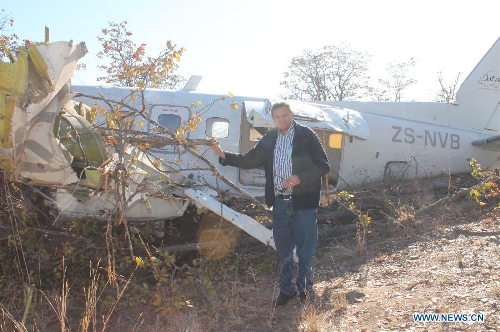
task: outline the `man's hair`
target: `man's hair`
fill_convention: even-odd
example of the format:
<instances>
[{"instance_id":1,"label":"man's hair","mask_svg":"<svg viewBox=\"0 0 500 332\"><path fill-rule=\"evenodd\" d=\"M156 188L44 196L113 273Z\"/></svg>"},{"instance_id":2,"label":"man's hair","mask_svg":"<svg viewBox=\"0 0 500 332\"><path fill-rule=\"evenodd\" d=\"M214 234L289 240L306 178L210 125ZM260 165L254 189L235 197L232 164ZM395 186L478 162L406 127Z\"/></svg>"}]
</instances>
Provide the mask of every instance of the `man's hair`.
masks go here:
<instances>
[{"instance_id":1,"label":"man's hair","mask_svg":"<svg viewBox=\"0 0 500 332\"><path fill-rule=\"evenodd\" d=\"M281 101L273 104L271 110L271 115L273 115L274 110L278 109L279 108L283 107L287 108L291 113L292 111L290 105L285 101Z\"/></svg>"}]
</instances>

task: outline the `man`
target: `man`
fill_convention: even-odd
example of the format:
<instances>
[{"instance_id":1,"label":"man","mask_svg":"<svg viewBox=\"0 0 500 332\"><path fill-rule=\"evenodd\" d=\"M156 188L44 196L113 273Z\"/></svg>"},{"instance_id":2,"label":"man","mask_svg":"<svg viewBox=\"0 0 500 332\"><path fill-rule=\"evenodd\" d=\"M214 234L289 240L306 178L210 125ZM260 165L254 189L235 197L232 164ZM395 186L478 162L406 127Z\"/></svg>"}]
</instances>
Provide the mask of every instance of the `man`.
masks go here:
<instances>
[{"instance_id":1,"label":"man","mask_svg":"<svg viewBox=\"0 0 500 332\"><path fill-rule=\"evenodd\" d=\"M301 303L306 303L307 298L313 299L312 265L317 245L317 224L316 217L319 204L322 176L328 173L330 168L326 154L317 135L309 128L299 124L293 120L293 114L289 104L285 102L279 102L272 106L271 113L277 128L273 128L250 150L245 154L238 154L223 151L213 138L211 146L215 154L219 156L219 162L223 165L229 165L241 168L253 168L264 167L266 180L265 193L265 201L268 206L273 208L272 216L273 222L273 235L277 252L276 272L280 287L280 293L276 301L276 306L282 306L295 296L298 290ZM293 257L293 250L296 246L298 259L298 272L295 285L292 281L295 268Z\"/></svg>"}]
</instances>

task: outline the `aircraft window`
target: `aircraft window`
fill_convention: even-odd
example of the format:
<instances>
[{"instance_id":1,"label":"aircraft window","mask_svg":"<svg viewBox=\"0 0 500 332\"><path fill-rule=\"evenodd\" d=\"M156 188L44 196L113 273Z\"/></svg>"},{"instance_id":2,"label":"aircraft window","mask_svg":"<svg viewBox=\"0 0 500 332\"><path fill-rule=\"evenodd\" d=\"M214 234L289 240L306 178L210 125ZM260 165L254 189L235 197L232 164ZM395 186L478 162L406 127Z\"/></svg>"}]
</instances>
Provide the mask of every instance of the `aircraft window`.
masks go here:
<instances>
[{"instance_id":1,"label":"aircraft window","mask_svg":"<svg viewBox=\"0 0 500 332\"><path fill-rule=\"evenodd\" d=\"M328 144L330 148L336 149L340 149L342 146L342 134L338 133L334 133L336 134L332 134L329 136L329 140Z\"/></svg>"},{"instance_id":2,"label":"aircraft window","mask_svg":"<svg viewBox=\"0 0 500 332\"><path fill-rule=\"evenodd\" d=\"M180 126L181 124L181 117L175 114L160 114L158 117L158 123L162 126L170 130L175 132Z\"/></svg>"},{"instance_id":3,"label":"aircraft window","mask_svg":"<svg viewBox=\"0 0 500 332\"><path fill-rule=\"evenodd\" d=\"M228 137L229 133L229 122L227 119L219 118L209 118L208 120L207 118L206 131L206 135L209 137L220 138L224 138Z\"/></svg>"}]
</instances>

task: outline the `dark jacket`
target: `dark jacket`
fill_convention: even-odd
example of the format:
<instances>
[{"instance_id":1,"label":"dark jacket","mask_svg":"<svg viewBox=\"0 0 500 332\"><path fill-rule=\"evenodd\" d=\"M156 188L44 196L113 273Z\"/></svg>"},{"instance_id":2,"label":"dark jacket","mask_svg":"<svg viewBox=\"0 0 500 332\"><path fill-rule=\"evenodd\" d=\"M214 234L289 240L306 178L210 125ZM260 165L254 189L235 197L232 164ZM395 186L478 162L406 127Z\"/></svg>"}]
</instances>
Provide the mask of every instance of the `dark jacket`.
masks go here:
<instances>
[{"instance_id":1,"label":"dark jacket","mask_svg":"<svg viewBox=\"0 0 500 332\"><path fill-rule=\"evenodd\" d=\"M308 127L299 124L293 121L295 131L292 146L292 175L297 175L301 183L293 187L293 208L296 210L317 208L319 204L321 185L321 177L331 171L326 154L316 133ZM225 152L225 159L219 158L219 162L223 165L227 165L249 169L253 168L264 167L266 180L265 193L265 202L270 207L274 205L275 198L273 170L274 149L276 144L278 132L278 128L273 128L250 150L245 154Z\"/></svg>"}]
</instances>

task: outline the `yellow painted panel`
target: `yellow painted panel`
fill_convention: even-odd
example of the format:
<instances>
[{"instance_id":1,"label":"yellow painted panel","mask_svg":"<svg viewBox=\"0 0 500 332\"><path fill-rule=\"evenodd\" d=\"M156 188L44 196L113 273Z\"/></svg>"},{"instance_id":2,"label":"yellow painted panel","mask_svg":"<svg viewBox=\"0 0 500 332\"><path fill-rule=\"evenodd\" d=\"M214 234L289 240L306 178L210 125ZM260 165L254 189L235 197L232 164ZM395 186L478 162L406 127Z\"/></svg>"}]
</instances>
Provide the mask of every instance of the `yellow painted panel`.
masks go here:
<instances>
[{"instance_id":1,"label":"yellow painted panel","mask_svg":"<svg viewBox=\"0 0 500 332\"><path fill-rule=\"evenodd\" d=\"M2 115L2 119L0 119L0 128L1 146L4 148L13 148L11 133L11 128L12 118L17 99L13 96L10 96L3 99L7 102L0 104L0 114ZM5 106L3 110L2 106Z\"/></svg>"},{"instance_id":2,"label":"yellow painted panel","mask_svg":"<svg viewBox=\"0 0 500 332\"><path fill-rule=\"evenodd\" d=\"M0 145L3 148L12 148L11 133L11 125L14 109L19 98L18 97L24 93L27 87L28 81L28 65L27 58L28 54L25 52L20 52L17 61L14 63L8 63L0 62L0 140L1 138Z\"/></svg>"},{"instance_id":3,"label":"yellow painted panel","mask_svg":"<svg viewBox=\"0 0 500 332\"><path fill-rule=\"evenodd\" d=\"M28 65L27 58L28 54L25 52L20 52L17 61L14 63L8 63L0 62L0 90L9 94L16 94L21 93L25 90L27 85Z\"/></svg>"},{"instance_id":4,"label":"yellow painted panel","mask_svg":"<svg viewBox=\"0 0 500 332\"><path fill-rule=\"evenodd\" d=\"M53 83L50 78L48 72L48 66L45 61L36 47L33 47L29 49L29 55L32 62L39 75L45 79L45 80L49 85L52 91L54 88Z\"/></svg>"}]
</instances>

